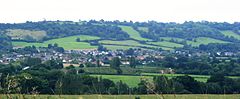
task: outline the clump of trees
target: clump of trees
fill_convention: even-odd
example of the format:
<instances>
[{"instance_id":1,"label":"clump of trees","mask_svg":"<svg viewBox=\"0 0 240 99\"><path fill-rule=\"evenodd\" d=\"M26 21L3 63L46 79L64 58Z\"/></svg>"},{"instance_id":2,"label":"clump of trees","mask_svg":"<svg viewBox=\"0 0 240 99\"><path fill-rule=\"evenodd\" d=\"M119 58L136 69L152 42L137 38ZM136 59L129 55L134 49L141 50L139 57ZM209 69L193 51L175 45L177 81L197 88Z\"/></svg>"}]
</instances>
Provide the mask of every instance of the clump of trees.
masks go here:
<instances>
[{"instance_id":1,"label":"clump of trees","mask_svg":"<svg viewBox=\"0 0 240 99\"><path fill-rule=\"evenodd\" d=\"M0 51L8 50L12 48L11 38L6 35L0 31Z\"/></svg>"}]
</instances>

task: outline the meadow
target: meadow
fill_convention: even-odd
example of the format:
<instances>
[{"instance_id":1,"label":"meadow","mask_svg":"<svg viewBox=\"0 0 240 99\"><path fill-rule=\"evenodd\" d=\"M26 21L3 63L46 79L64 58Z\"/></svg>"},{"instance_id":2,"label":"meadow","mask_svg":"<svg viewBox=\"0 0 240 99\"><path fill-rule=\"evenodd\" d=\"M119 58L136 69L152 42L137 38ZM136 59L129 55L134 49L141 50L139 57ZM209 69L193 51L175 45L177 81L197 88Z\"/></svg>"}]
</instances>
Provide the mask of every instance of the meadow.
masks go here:
<instances>
[{"instance_id":1,"label":"meadow","mask_svg":"<svg viewBox=\"0 0 240 99\"><path fill-rule=\"evenodd\" d=\"M102 45L106 48L112 50L118 50L119 49L126 50L130 48L140 48L138 47L134 47L128 46L114 45Z\"/></svg>"},{"instance_id":2,"label":"meadow","mask_svg":"<svg viewBox=\"0 0 240 99\"><path fill-rule=\"evenodd\" d=\"M141 41L152 41L149 39L141 37L140 33L132 28L131 26L119 26L122 30L128 33L130 37L131 38Z\"/></svg>"},{"instance_id":3,"label":"meadow","mask_svg":"<svg viewBox=\"0 0 240 99\"><path fill-rule=\"evenodd\" d=\"M144 44L140 44L139 42L132 40L117 41L109 40L103 40L98 42L101 44L105 45L113 45L109 47L112 47L110 48L112 49L118 49L119 47L117 46L126 46L125 49L128 48L138 48L142 47L157 48L161 48L165 50L172 50L172 48L165 47L161 46L156 46ZM113 47L116 46L115 48ZM108 47L110 46L108 46L106 46Z\"/></svg>"},{"instance_id":4,"label":"meadow","mask_svg":"<svg viewBox=\"0 0 240 99\"><path fill-rule=\"evenodd\" d=\"M196 47L202 44L205 44L206 45L210 43L230 43L228 42L216 39L205 37L199 37L194 39L196 39L196 42L192 41L187 41L187 44L191 45Z\"/></svg>"},{"instance_id":5,"label":"meadow","mask_svg":"<svg viewBox=\"0 0 240 99\"><path fill-rule=\"evenodd\" d=\"M181 44L171 42L167 41L162 41L160 42L147 42L147 44L151 44L156 45L162 47L175 48L179 48L184 46Z\"/></svg>"},{"instance_id":6,"label":"meadow","mask_svg":"<svg viewBox=\"0 0 240 99\"><path fill-rule=\"evenodd\" d=\"M79 35L77 36L72 36L61 38L49 40L42 43L35 43L21 42L17 41L13 42L13 46L16 47L20 47L31 46L33 45L37 47L46 47L49 45L47 44L52 44L57 43L59 46L64 48L65 49L69 50L86 49L95 49L98 47L96 46L91 46L89 43L85 42L76 42L76 39L79 38L80 38L81 41L88 40L96 40L101 38L94 36L83 35Z\"/></svg>"},{"instance_id":7,"label":"meadow","mask_svg":"<svg viewBox=\"0 0 240 99\"><path fill-rule=\"evenodd\" d=\"M96 77L100 77L104 78L109 79L115 82L119 82L120 80L125 83L129 86L132 87L136 87L142 78L143 79L147 79L151 81L152 80L154 76L165 76L169 78L170 79L174 77L187 75L188 74L168 74L152 73L141 73L141 77L140 75L106 75L94 74L90 75ZM193 77L196 80L202 82L207 82L207 79L211 77L208 75L192 75L190 74L189 76ZM227 76L230 78L240 78L240 77L234 76Z\"/></svg>"},{"instance_id":8,"label":"meadow","mask_svg":"<svg viewBox=\"0 0 240 99\"><path fill-rule=\"evenodd\" d=\"M185 40L181 38L171 37L160 37L160 40L169 41L173 40L179 42L183 41Z\"/></svg>"},{"instance_id":9,"label":"meadow","mask_svg":"<svg viewBox=\"0 0 240 99\"><path fill-rule=\"evenodd\" d=\"M230 31L222 31L220 32L226 36L235 38L239 40L240 40L240 35L236 33L233 33L235 32L228 30Z\"/></svg>"},{"instance_id":10,"label":"meadow","mask_svg":"<svg viewBox=\"0 0 240 99\"><path fill-rule=\"evenodd\" d=\"M47 33L44 31L34 31L30 30L16 29L8 29L6 33L6 34L12 38L12 39L17 40L28 40L27 36L28 36L37 41L38 41L42 40L46 35L47 37Z\"/></svg>"}]
</instances>

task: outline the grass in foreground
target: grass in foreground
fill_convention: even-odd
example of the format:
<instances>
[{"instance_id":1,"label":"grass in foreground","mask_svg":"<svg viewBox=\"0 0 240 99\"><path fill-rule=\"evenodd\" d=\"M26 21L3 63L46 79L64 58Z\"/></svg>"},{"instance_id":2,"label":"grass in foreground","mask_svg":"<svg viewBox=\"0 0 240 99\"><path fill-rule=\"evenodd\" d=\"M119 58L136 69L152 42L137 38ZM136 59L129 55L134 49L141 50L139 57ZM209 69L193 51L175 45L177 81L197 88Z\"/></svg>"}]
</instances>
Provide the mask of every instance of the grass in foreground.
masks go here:
<instances>
[{"instance_id":1,"label":"grass in foreground","mask_svg":"<svg viewBox=\"0 0 240 99\"><path fill-rule=\"evenodd\" d=\"M218 95L210 94L176 94L178 95L170 94L163 94L162 96L160 95L99 95L96 94L92 95L35 95L37 96L31 95L24 95L25 99L135 99L136 97L140 97L140 99L163 99L164 96L164 99L239 99L240 95L238 94L223 95L223 94ZM18 95L14 94L16 95L10 95L13 96L13 99L18 99L15 97L19 96L20 99L23 99L23 95ZM7 99L6 96L7 95L0 95L0 98L3 99Z\"/></svg>"}]
</instances>

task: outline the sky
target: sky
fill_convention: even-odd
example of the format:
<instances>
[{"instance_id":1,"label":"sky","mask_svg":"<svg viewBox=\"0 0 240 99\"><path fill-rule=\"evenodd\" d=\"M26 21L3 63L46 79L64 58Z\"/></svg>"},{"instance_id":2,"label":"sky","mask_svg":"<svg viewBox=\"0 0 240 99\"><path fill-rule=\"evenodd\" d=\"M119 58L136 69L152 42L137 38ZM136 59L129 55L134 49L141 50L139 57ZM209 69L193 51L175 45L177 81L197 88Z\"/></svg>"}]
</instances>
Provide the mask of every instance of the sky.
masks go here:
<instances>
[{"instance_id":1,"label":"sky","mask_svg":"<svg viewBox=\"0 0 240 99\"><path fill-rule=\"evenodd\" d=\"M0 23L20 23L28 21L56 20L64 20L74 21L85 20L89 20L93 19L98 20L102 19L112 21L112 20L129 21L140 21L140 22L153 20L161 22L176 22L181 23L185 21L200 21L207 20L205 21L228 22L240 22L240 12L239 14L240 6L240 0L0 0Z\"/></svg>"}]
</instances>

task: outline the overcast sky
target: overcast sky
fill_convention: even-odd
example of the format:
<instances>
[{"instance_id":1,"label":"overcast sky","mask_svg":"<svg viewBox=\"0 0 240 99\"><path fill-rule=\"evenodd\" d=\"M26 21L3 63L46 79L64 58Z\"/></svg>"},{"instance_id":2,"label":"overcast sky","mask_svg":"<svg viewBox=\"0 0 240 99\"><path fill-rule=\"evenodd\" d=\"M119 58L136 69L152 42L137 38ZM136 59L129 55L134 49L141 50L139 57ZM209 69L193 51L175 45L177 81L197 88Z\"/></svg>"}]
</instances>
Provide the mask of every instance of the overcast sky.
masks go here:
<instances>
[{"instance_id":1,"label":"overcast sky","mask_svg":"<svg viewBox=\"0 0 240 99\"><path fill-rule=\"evenodd\" d=\"M67 20L78 21L79 19L84 20L88 20L92 19L101 20L99 19L109 20L144 21L152 20L164 22L173 22L196 21L200 21L205 20L210 21L225 22L223 21L229 22L240 21L240 0L0 0L0 23L16 23L28 21L41 21L45 19L48 20Z\"/></svg>"}]
</instances>

